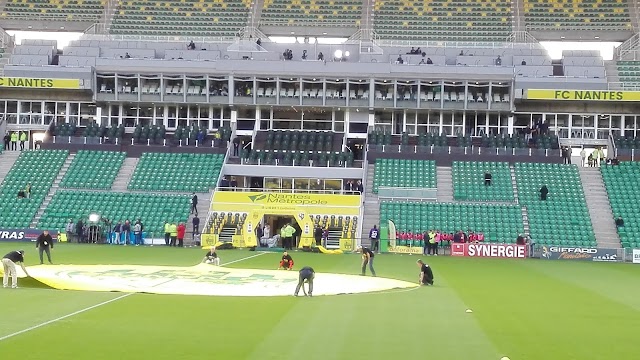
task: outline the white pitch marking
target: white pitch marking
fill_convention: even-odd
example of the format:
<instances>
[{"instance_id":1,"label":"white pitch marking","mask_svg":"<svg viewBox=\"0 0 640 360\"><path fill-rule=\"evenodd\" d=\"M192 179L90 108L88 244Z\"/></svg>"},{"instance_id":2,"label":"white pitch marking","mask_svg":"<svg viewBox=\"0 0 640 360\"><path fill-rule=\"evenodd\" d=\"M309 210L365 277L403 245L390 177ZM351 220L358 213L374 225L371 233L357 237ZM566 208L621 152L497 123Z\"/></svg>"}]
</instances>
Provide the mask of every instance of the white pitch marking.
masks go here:
<instances>
[{"instance_id":1,"label":"white pitch marking","mask_svg":"<svg viewBox=\"0 0 640 360\"><path fill-rule=\"evenodd\" d=\"M8 339L37 329L60 321L83 313L91 310L114 302L130 296L137 293L128 293L117 297L88 307L71 313L42 323L7 335L0 337L0 342ZM224 265L235 263L252 258L266 254L264 252L257 254L253 255L239 259L225 263Z\"/></svg>"}]
</instances>

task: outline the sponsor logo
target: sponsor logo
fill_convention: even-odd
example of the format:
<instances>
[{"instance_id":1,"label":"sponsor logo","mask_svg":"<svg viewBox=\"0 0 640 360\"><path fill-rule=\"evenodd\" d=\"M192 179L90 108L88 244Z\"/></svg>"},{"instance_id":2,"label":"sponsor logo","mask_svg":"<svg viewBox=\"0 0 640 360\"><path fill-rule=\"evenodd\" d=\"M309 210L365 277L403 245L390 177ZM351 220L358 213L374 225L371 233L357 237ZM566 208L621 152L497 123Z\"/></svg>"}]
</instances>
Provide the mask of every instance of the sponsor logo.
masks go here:
<instances>
[{"instance_id":1,"label":"sponsor logo","mask_svg":"<svg viewBox=\"0 0 640 360\"><path fill-rule=\"evenodd\" d=\"M419 247L399 246L389 246L388 250L390 253L411 254L416 254L421 255L423 252L423 248Z\"/></svg>"},{"instance_id":2,"label":"sponsor logo","mask_svg":"<svg viewBox=\"0 0 640 360\"><path fill-rule=\"evenodd\" d=\"M549 100L572 101L636 101L640 100L640 91L619 91L597 90L553 90L529 89L527 92L527 99L536 100Z\"/></svg>"},{"instance_id":3,"label":"sponsor logo","mask_svg":"<svg viewBox=\"0 0 640 360\"><path fill-rule=\"evenodd\" d=\"M542 246L541 258L555 260L580 260L604 262L614 262L620 260L615 249L604 249L592 248L570 247L547 246Z\"/></svg>"},{"instance_id":4,"label":"sponsor logo","mask_svg":"<svg viewBox=\"0 0 640 360\"><path fill-rule=\"evenodd\" d=\"M256 203L273 204L296 205L327 205L328 201L323 200L320 198L309 195L301 194L290 194L272 193L266 194L261 194L248 196L252 203Z\"/></svg>"},{"instance_id":5,"label":"sponsor logo","mask_svg":"<svg viewBox=\"0 0 640 360\"><path fill-rule=\"evenodd\" d=\"M36 241L37 237L43 232L41 230L31 229L0 229L0 241ZM56 239L58 235L57 231L50 231L49 232L52 238Z\"/></svg>"},{"instance_id":6,"label":"sponsor logo","mask_svg":"<svg viewBox=\"0 0 640 360\"><path fill-rule=\"evenodd\" d=\"M503 258L526 258L527 254L527 246L523 245L507 244L475 244L465 243L463 244L452 244L452 256L482 257Z\"/></svg>"},{"instance_id":7,"label":"sponsor logo","mask_svg":"<svg viewBox=\"0 0 640 360\"><path fill-rule=\"evenodd\" d=\"M81 81L78 79L60 79L38 78L28 78L6 77L0 77L0 87L21 88L50 89L81 89Z\"/></svg>"},{"instance_id":8,"label":"sponsor logo","mask_svg":"<svg viewBox=\"0 0 640 360\"><path fill-rule=\"evenodd\" d=\"M633 254L632 252L633 259L633 263L639 264L640 262L640 249L633 249Z\"/></svg>"}]
</instances>

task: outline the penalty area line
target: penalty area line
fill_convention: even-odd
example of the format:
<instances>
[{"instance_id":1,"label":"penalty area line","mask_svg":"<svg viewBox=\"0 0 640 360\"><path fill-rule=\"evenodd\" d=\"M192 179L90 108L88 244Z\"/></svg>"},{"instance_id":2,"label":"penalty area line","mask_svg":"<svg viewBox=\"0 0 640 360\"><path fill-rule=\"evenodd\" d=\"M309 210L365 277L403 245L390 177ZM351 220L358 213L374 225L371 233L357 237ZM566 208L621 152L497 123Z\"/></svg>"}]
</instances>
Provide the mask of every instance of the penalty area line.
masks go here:
<instances>
[{"instance_id":1,"label":"penalty area line","mask_svg":"<svg viewBox=\"0 0 640 360\"><path fill-rule=\"evenodd\" d=\"M109 304L127 297L132 295L135 293L128 293L117 297L88 307L71 313L42 323L7 335L0 337L0 342L8 339L37 329L60 321L83 313L102 306Z\"/></svg>"}]
</instances>

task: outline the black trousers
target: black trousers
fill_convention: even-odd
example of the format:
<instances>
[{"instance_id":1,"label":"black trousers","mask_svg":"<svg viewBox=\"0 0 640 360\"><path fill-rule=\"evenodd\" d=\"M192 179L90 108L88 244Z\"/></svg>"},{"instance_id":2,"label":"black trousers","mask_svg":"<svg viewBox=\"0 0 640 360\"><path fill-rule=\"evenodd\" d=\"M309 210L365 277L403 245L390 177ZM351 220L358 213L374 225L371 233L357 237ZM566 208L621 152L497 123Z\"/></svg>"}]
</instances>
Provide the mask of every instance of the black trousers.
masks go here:
<instances>
[{"instance_id":1,"label":"black trousers","mask_svg":"<svg viewBox=\"0 0 640 360\"><path fill-rule=\"evenodd\" d=\"M195 235L199 234L199 225L193 225L193 235Z\"/></svg>"},{"instance_id":2,"label":"black trousers","mask_svg":"<svg viewBox=\"0 0 640 360\"><path fill-rule=\"evenodd\" d=\"M422 284L425 285L433 285L434 283L434 279L425 275L424 277L423 275Z\"/></svg>"},{"instance_id":3,"label":"black trousers","mask_svg":"<svg viewBox=\"0 0 640 360\"><path fill-rule=\"evenodd\" d=\"M435 243L429 243L429 253L435 255L439 254L438 253L438 244L437 242Z\"/></svg>"},{"instance_id":4,"label":"black trousers","mask_svg":"<svg viewBox=\"0 0 640 360\"><path fill-rule=\"evenodd\" d=\"M171 237L170 238L170 233L165 233L165 243L168 247L170 245L170 241Z\"/></svg>"},{"instance_id":5,"label":"black trousers","mask_svg":"<svg viewBox=\"0 0 640 360\"><path fill-rule=\"evenodd\" d=\"M40 261L41 265L43 262L43 253L46 253L49 263L52 263L51 257L50 248L49 246L41 246L38 248Z\"/></svg>"},{"instance_id":6,"label":"black trousers","mask_svg":"<svg viewBox=\"0 0 640 360\"><path fill-rule=\"evenodd\" d=\"M177 237L175 236L171 236L170 239L170 246L174 246L175 248L176 244L176 241Z\"/></svg>"},{"instance_id":7,"label":"black trousers","mask_svg":"<svg viewBox=\"0 0 640 360\"><path fill-rule=\"evenodd\" d=\"M299 274L299 280L294 294L297 295L302 287L303 293L304 291L304 282L307 281L309 285L309 288L308 295L312 295L313 289L313 287L314 273L310 271L301 271Z\"/></svg>"},{"instance_id":8,"label":"black trousers","mask_svg":"<svg viewBox=\"0 0 640 360\"><path fill-rule=\"evenodd\" d=\"M192 204L191 208L190 213L196 213L194 214L198 215L197 204Z\"/></svg>"},{"instance_id":9,"label":"black trousers","mask_svg":"<svg viewBox=\"0 0 640 360\"><path fill-rule=\"evenodd\" d=\"M183 247L184 245L184 239L178 239L178 247Z\"/></svg>"}]
</instances>

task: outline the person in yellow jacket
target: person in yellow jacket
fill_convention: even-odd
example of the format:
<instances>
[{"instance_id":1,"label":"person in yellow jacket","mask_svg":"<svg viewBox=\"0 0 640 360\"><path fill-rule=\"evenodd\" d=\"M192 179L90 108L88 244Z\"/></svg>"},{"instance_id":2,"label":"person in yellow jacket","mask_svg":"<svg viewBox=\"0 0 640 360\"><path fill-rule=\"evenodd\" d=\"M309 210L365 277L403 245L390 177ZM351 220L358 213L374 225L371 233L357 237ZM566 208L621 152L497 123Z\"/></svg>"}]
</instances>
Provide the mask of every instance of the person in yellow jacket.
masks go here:
<instances>
[{"instance_id":1,"label":"person in yellow jacket","mask_svg":"<svg viewBox=\"0 0 640 360\"><path fill-rule=\"evenodd\" d=\"M19 137L18 132L13 132L11 135L11 150L15 151L16 149L17 151L17 144Z\"/></svg>"},{"instance_id":2,"label":"person in yellow jacket","mask_svg":"<svg viewBox=\"0 0 640 360\"><path fill-rule=\"evenodd\" d=\"M20 151L23 151L24 149L25 143L27 140L27 136L26 132L21 132L19 136L20 146Z\"/></svg>"},{"instance_id":3,"label":"person in yellow jacket","mask_svg":"<svg viewBox=\"0 0 640 360\"><path fill-rule=\"evenodd\" d=\"M281 235L283 238L283 248L291 250L293 247L293 235L295 234L296 230L290 225L292 224L287 224L282 228Z\"/></svg>"},{"instance_id":4,"label":"person in yellow jacket","mask_svg":"<svg viewBox=\"0 0 640 360\"><path fill-rule=\"evenodd\" d=\"M170 245L170 240L171 234L170 223L167 221L166 220L164 225L165 241L165 245L168 246Z\"/></svg>"},{"instance_id":5,"label":"person in yellow jacket","mask_svg":"<svg viewBox=\"0 0 640 360\"><path fill-rule=\"evenodd\" d=\"M169 226L170 240L170 246L174 246L174 248L177 244L177 226L175 223L171 223Z\"/></svg>"}]
</instances>

